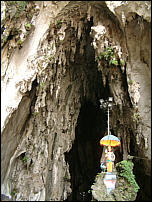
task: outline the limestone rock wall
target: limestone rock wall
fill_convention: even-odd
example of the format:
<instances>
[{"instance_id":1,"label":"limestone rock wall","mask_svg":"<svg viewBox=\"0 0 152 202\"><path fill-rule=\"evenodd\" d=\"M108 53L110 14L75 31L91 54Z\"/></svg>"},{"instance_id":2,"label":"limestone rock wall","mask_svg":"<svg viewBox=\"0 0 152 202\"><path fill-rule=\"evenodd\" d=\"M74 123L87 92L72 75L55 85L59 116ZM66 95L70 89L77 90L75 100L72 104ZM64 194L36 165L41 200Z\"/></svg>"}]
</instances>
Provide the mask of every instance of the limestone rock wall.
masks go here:
<instances>
[{"instance_id":1,"label":"limestone rock wall","mask_svg":"<svg viewBox=\"0 0 152 202\"><path fill-rule=\"evenodd\" d=\"M131 149L130 146L131 134L133 135L136 147L135 153L150 159L151 142L150 139L150 22L150 15L148 10L142 14L141 9L149 9L150 5L148 3L142 4L142 8L129 11L131 3L115 5L114 2L111 6L106 2L74 2L66 1L60 2L52 1L14 3L10 4L2 1L2 27L3 31L2 36L2 112L2 163L2 193L14 198L16 200L65 200L71 192L69 166L65 159L64 153L70 150L75 138L75 128L81 105L85 99L89 99L95 104L98 98L102 96L102 91L97 90L97 85L101 85L102 89L108 86L117 106L113 111L111 121L112 129L122 141L122 146L121 150L124 160ZM119 67L109 66L106 61L96 60L101 52L104 51L106 46L110 46L118 60L123 60L124 64ZM146 173L150 173L150 165L145 163ZM120 14L125 17L120 18Z\"/></svg>"}]
</instances>

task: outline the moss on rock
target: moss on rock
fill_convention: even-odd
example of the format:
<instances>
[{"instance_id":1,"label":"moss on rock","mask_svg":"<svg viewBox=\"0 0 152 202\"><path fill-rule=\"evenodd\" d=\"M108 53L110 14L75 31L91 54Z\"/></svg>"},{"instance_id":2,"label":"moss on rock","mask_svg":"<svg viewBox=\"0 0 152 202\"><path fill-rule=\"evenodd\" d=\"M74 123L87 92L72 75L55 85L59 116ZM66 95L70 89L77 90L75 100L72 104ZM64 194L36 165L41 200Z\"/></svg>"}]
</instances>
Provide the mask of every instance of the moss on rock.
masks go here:
<instances>
[{"instance_id":1,"label":"moss on rock","mask_svg":"<svg viewBox=\"0 0 152 202\"><path fill-rule=\"evenodd\" d=\"M132 171L133 169L133 163L129 161L124 160L116 164L116 168L119 173L119 176L124 177L130 184L133 189L134 192L137 193L139 188L139 187L135 180L135 177Z\"/></svg>"},{"instance_id":2,"label":"moss on rock","mask_svg":"<svg viewBox=\"0 0 152 202\"><path fill-rule=\"evenodd\" d=\"M137 198L136 197L139 187L136 182L135 180L135 176L133 174L133 163L128 161L127 161L124 160L116 164L116 177L117 175L115 189L110 192L108 196L107 194L106 187L104 183L105 172L98 173L95 179L95 181L93 185L91 186L92 192L92 194L95 200L100 201L133 201Z\"/></svg>"}]
</instances>

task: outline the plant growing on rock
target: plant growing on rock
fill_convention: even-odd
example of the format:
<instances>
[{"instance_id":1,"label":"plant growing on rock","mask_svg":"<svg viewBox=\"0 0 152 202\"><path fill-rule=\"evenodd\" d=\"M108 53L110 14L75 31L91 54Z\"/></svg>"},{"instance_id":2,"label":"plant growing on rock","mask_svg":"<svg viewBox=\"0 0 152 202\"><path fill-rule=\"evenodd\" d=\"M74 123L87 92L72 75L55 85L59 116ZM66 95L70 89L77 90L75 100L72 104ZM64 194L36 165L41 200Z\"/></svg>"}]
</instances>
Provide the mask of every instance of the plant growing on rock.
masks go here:
<instances>
[{"instance_id":1,"label":"plant growing on rock","mask_svg":"<svg viewBox=\"0 0 152 202\"><path fill-rule=\"evenodd\" d=\"M122 59L120 59L120 63L123 67L125 65L125 61Z\"/></svg>"},{"instance_id":2,"label":"plant growing on rock","mask_svg":"<svg viewBox=\"0 0 152 202\"><path fill-rule=\"evenodd\" d=\"M19 49L22 48L23 41L20 39L17 41L17 45L19 46Z\"/></svg>"},{"instance_id":3,"label":"plant growing on rock","mask_svg":"<svg viewBox=\"0 0 152 202\"><path fill-rule=\"evenodd\" d=\"M135 112L133 115L133 120L134 122L138 122L141 118L139 114Z\"/></svg>"},{"instance_id":4,"label":"plant growing on rock","mask_svg":"<svg viewBox=\"0 0 152 202\"><path fill-rule=\"evenodd\" d=\"M70 181L70 179L66 176L64 176L64 181Z\"/></svg>"},{"instance_id":5,"label":"plant growing on rock","mask_svg":"<svg viewBox=\"0 0 152 202\"><path fill-rule=\"evenodd\" d=\"M132 171L133 167L133 163L129 161L124 160L116 164L116 169L119 173L119 176L124 177L130 184L133 188L134 192L136 192L137 194L139 187L135 180L135 177Z\"/></svg>"},{"instance_id":6,"label":"plant growing on rock","mask_svg":"<svg viewBox=\"0 0 152 202\"><path fill-rule=\"evenodd\" d=\"M98 57L96 57L96 62L98 60L102 60L104 58L107 62L108 60L109 65L113 64L113 65L117 66L118 65L118 61L115 59L114 55L114 51L108 46L107 46L105 51L100 53Z\"/></svg>"},{"instance_id":7,"label":"plant growing on rock","mask_svg":"<svg viewBox=\"0 0 152 202\"><path fill-rule=\"evenodd\" d=\"M25 7L26 7L27 3L26 1L17 1L19 11L24 11Z\"/></svg>"},{"instance_id":8,"label":"plant growing on rock","mask_svg":"<svg viewBox=\"0 0 152 202\"><path fill-rule=\"evenodd\" d=\"M62 21L59 19L58 18L57 23L56 25L58 26L56 27L60 29L62 25Z\"/></svg>"},{"instance_id":9,"label":"plant growing on rock","mask_svg":"<svg viewBox=\"0 0 152 202\"><path fill-rule=\"evenodd\" d=\"M14 196L15 196L16 192L15 190L12 190L11 195Z\"/></svg>"},{"instance_id":10,"label":"plant growing on rock","mask_svg":"<svg viewBox=\"0 0 152 202\"><path fill-rule=\"evenodd\" d=\"M33 115L34 116L38 115L38 112L34 112L32 113Z\"/></svg>"},{"instance_id":11,"label":"plant growing on rock","mask_svg":"<svg viewBox=\"0 0 152 202\"><path fill-rule=\"evenodd\" d=\"M45 82L41 82L40 85L41 88L43 88L45 84Z\"/></svg>"},{"instance_id":12,"label":"plant growing on rock","mask_svg":"<svg viewBox=\"0 0 152 202\"><path fill-rule=\"evenodd\" d=\"M13 6L17 7L16 8L16 12L14 17L17 18L21 15L22 15L23 11L24 11L27 4L27 2L25 1L7 1L7 5L12 7Z\"/></svg>"},{"instance_id":13,"label":"plant growing on rock","mask_svg":"<svg viewBox=\"0 0 152 202\"><path fill-rule=\"evenodd\" d=\"M7 1L7 5L10 6L16 5L14 6L19 7L17 8L21 11L25 10L24 9L27 4L27 2L25 1Z\"/></svg>"},{"instance_id":14,"label":"plant growing on rock","mask_svg":"<svg viewBox=\"0 0 152 202\"><path fill-rule=\"evenodd\" d=\"M114 59L111 58L109 62L109 65L112 64L116 66L118 65L118 61Z\"/></svg>"},{"instance_id":15,"label":"plant growing on rock","mask_svg":"<svg viewBox=\"0 0 152 202\"><path fill-rule=\"evenodd\" d=\"M130 79L128 82L129 85L132 85L133 84L133 80Z\"/></svg>"},{"instance_id":16,"label":"plant growing on rock","mask_svg":"<svg viewBox=\"0 0 152 202\"><path fill-rule=\"evenodd\" d=\"M31 24L27 23L26 25L25 23L25 28L28 32L31 28Z\"/></svg>"},{"instance_id":17,"label":"plant growing on rock","mask_svg":"<svg viewBox=\"0 0 152 202\"><path fill-rule=\"evenodd\" d=\"M91 190L88 190L88 193L91 193Z\"/></svg>"},{"instance_id":18,"label":"plant growing on rock","mask_svg":"<svg viewBox=\"0 0 152 202\"><path fill-rule=\"evenodd\" d=\"M25 164L27 161L27 157L25 156L24 155L23 159L22 159Z\"/></svg>"},{"instance_id":19,"label":"plant growing on rock","mask_svg":"<svg viewBox=\"0 0 152 202\"><path fill-rule=\"evenodd\" d=\"M63 178L64 181L70 182L70 180L68 176L67 172L66 172Z\"/></svg>"}]
</instances>

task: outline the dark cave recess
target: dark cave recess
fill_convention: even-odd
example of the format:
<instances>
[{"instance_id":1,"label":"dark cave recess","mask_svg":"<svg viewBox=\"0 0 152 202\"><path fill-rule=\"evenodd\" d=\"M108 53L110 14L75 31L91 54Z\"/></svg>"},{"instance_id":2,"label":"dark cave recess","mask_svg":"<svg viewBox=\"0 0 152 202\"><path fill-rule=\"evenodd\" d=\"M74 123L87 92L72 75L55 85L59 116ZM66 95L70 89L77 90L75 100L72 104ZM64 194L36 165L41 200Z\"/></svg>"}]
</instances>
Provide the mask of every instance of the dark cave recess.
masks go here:
<instances>
[{"instance_id":1,"label":"dark cave recess","mask_svg":"<svg viewBox=\"0 0 152 202\"><path fill-rule=\"evenodd\" d=\"M66 160L68 163L71 176L71 187L73 191L66 201L87 201L92 199L92 195L89 192L94 181L95 177L97 173L101 172L100 165L100 160L102 153L103 147L101 147L99 143L101 138L105 135L105 131L107 130L107 112L102 110L98 105L94 105L89 101L82 105L78 119L77 126L75 130L76 134L74 143L70 152L65 154Z\"/></svg>"}]
</instances>

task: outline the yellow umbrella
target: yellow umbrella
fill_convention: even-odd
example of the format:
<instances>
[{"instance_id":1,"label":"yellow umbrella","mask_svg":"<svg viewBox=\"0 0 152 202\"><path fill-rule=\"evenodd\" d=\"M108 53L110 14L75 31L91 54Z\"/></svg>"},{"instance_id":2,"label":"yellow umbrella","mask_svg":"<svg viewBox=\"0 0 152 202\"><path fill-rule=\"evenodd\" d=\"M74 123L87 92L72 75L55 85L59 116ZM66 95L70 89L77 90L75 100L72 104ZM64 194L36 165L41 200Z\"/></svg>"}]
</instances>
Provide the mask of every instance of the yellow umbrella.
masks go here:
<instances>
[{"instance_id":1,"label":"yellow umbrella","mask_svg":"<svg viewBox=\"0 0 152 202\"><path fill-rule=\"evenodd\" d=\"M120 141L116 136L109 134L111 135L107 135L103 137L100 141L100 145L103 146L110 146L115 147L120 145Z\"/></svg>"}]
</instances>

